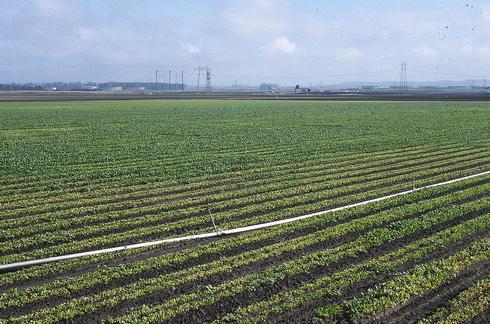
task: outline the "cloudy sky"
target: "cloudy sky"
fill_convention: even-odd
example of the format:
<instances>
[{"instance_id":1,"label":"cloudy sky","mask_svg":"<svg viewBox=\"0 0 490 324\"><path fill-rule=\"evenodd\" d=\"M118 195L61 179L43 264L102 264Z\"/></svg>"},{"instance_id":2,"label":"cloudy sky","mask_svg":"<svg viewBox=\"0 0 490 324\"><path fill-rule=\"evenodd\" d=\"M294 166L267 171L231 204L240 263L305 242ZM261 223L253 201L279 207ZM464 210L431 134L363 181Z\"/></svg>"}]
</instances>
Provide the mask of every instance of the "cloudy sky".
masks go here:
<instances>
[{"instance_id":1,"label":"cloudy sky","mask_svg":"<svg viewBox=\"0 0 490 324\"><path fill-rule=\"evenodd\" d=\"M101 81L154 81L154 70L186 70L186 83L196 82L192 70L199 65L209 65L213 70L213 84L276 82L280 84L311 83L331 83L349 81L398 80L401 61L407 61L409 80L468 79L490 77L490 1L425 0L319 1L254 0L136 1L0 0L0 82L36 82L62 80Z\"/></svg>"}]
</instances>

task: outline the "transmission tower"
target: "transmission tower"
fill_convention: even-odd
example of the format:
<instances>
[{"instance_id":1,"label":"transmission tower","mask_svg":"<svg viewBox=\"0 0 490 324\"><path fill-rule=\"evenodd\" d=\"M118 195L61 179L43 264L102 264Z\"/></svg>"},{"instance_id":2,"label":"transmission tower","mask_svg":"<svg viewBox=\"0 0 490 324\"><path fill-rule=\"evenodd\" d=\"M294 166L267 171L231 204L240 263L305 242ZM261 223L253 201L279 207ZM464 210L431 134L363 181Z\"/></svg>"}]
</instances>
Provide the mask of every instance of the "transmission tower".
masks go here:
<instances>
[{"instance_id":1,"label":"transmission tower","mask_svg":"<svg viewBox=\"0 0 490 324\"><path fill-rule=\"evenodd\" d=\"M211 72L210 74L211 69L208 68L206 71L206 84L205 91L207 92L211 92Z\"/></svg>"},{"instance_id":2,"label":"transmission tower","mask_svg":"<svg viewBox=\"0 0 490 324\"><path fill-rule=\"evenodd\" d=\"M401 66L400 83L400 89L405 90L407 90L408 86L407 75L407 66L406 62L402 62Z\"/></svg>"},{"instance_id":3,"label":"transmission tower","mask_svg":"<svg viewBox=\"0 0 490 324\"><path fill-rule=\"evenodd\" d=\"M206 80L205 91L207 92L211 92L211 72L210 72L212 69L206 66L199 66L193 71L197 71L197 82L196 91L199 91L200 81L201 72L206 73Z\"/></svg>"}]
</instances>

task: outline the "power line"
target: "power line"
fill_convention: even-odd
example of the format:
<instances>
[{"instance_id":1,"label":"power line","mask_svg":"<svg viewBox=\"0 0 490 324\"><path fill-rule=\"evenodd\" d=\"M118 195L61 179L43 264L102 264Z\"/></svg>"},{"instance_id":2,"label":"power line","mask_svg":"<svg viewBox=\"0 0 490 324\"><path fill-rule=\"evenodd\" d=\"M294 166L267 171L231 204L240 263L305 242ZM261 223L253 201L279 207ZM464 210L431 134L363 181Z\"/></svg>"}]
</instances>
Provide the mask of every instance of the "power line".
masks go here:
<instances>
[{"instance_id":1,"label":"power line","mask_svg":"<svg viewBox=\"0 0 490 324\"><path fill-rule=\"evenodd\" d=\"M257 75L235 74L228 74L212 73L213 76L227 77L248 78L325 78L338 77L357 76L361 75L380 74L384 74L393 73L395 70L388 70L384 71L361 72L353 73L338 74L322 75L313 75L315 74L307 75L284 75L276 74L278 75L273 74L269 75Z\"/></svg>"},{"instance_id":2,"label":"power line","mask_svg":"<svg viewBox=\"0 0 490 324\"><path fill-rule=\"evenodd\" d=\"M448 72L438 71L419 69L412 69L411 67L410 71L421 73L426 73L442 75L455 76L457 77L460 76L468 78L487 78L490 76L488 75L475 75L463 73L455 72Z\"/></svg>"},{"instance_id":3,"label":"power line","mask_svg":"<svg viewBox=\"0 0 490 324\"><path fill-rule=\"evenodd\" d=\"M399 85L401 90L405 90L408 88L407 73L407 66L406 62L402 62L401 66L400 83Z\"/></svg>"},{"instance_id":4,"label":"power line","mask_svg":"<svg viewBox=\"0 0 490 324\"><path fill-rule=\"evenodd\" d=\"M220 77L247 78L320 78L325 78L344 77L365 75L384 74L390 74L397 71L395 70L384 70L382 71L371 71L351 73L324 74L320 75L316 74L241 74L211 73L210 72L211 76ZM455 76L461 76L471 78L485 78L489 79L490 75L478 75L456 72L452 72L436 71L417 68L411 68L410 71L420 73L426 73ZM192 75L196 76L200 73L196 72L188 71L185 70L182 72ZM197 67L194 71L198 71Z\"/></svg>"},{"instance_id":5,"label":"power line","mask_svg":"<svg viewBox=\"0 0 490 324\"><path fill-rule=\"evenodd\" d=\"M184 72L182 69L181 74L181 90L183 93L184 89Z\"/></svg>"},{"instance_id":6,"label":"power line","mask_svg":"<svg viewBox=\"0 0 490 324\"><path fill-rule=\"evenodd\" d=\"M173 71L169 70L168 73L168 87L167 91L169 95L170 93L171 77L171 72Z\"/></svg>"}]
</instances>

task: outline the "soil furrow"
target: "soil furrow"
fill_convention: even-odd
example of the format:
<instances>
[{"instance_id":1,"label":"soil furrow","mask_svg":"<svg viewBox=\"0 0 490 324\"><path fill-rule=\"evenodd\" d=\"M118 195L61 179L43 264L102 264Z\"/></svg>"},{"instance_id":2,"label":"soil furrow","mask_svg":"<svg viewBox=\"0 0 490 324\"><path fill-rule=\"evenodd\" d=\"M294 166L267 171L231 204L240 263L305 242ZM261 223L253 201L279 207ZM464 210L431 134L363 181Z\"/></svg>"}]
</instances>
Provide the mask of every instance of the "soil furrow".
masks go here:
<instances>
[{"instance_id":1,"label":"soil furrow","mask_svg":"<svg viewBox=\"0 0 490 324\"><path fill-rule=\"evenodd\" d=\"M412 179L404 179L395 183L387 183L379 184L356 190L355 191L334 196L328 199L336 199L355 195L364 192L386 188L395 185L399 185L405 183L410 183ZM86 240L103 235L122 233L142 227L141 223L136 225L121 227L86 235L77 236L76 240L81 241ZM173 236L196 231L203 230L211 227L201 224L192 224L165 231L165 236ZM38 244L29 246L25 248L20 248L16 250L16 254L29 252L44 248L44 247L53 246L51 242L39 242ZM318 199L307 203L299 202L285 206L277 207L269 211L269 213L281 211L301 206L307 206L325 199ZM252 212L232 219L234 222L246 220L263 214L259 212ZM145 228L166 224L173 224L176 220L158 220L160 221L149 222L144 224ZM160 238L163 233L160 233L158 237L152 235L139 237L139 241L143 241ZM427 179L440 174L447 173L445 171L418 178L417 180ZM118 243L121 245L134 243L134 239ZM0 252L0 257L11 255L9 252ZM477 167L486 162L471 165L468 167ZM459 167L455 167L453 171L460 170ZM228 211L233 210L231 207L223 211ZM393 193L402 191L407 189L401 189ZM347 185L357 185L364 182ZM340 206L333 206L330 208L335 208ZM88 249L82 250L76 252L82 252ZM106 246L100 245L101 249ZM312 192L319 192L318 189ZM54 245L55 247L63 243ZM343 187L340 184L338 188ZM335 189L334 187L327 190ZM318 210L308 211L315 212ZM355 203L355 200L350 203Z\"/></svg>"},{"instance_id":2,"label":"soil furrow","mask_svg":"<svg viewBox=\"0 0 490 324\"><path fill-rule=\"evenodd\" d=\"M385 323L392 323L390 324L412 321L416 321L420 320L434 311L441 306L445 305L448 301L456 296L462 291L467 289L473 285L476 281L490 273L490 260L488 260L471 268L466 269L455 278L446 282L437 288L416 297L404 304L386 311L375 317Z\"/></svg>"},{"instance_id":3,"label":"soil furrow","mask_svg":"<svg viewBox=\"0 0 490 324\"><path fill-rule=\"evenodd\" d=\"M319 307L328 303L338 303L355 298L361 294L365 290L382 283L392 278L398 274L406 271L417 265L443 258L452 255L469 246L474 242L484 238L490 236L490 229L486 229L478 232L471 236L453 243L442 249L437 250L427 254L423 257L409 263L403 265L397 268L396 272L382 274L370 280L359 282L343 289L341 294L337 296L328 295L324 298L315 300L304 304L290 311L277 316L271 316L270 321L276 323L292 321L298 320L300 322L314 322L316 319L313 311ZM334 320L337 322L352 322L348 317L339 316Z\"/></svg>"},{"instance_id":4,"label":"soil furrow","mask_svg":"<svg viewBox=\"0 0 490 324\"><path fill-rule=\"evenodd\" d=\"M239 181L233 184L240 185L240 187L231 191L237 190L254 186L254 184L247 185L245 183L253 181L265 181L268 179L273 179L274 177L265 176L258 179ZM142 189L136 192L130 192L136 195L130 199L143 199L162 196L160 193L152 194L143 194L147 189ZM438 153L425 152L422 156L415 156L415 159L427 157L434 157L444 156L444 158L431 160L431 161L441 161L448 158L448 152ZM403 160L394 162L377 163L374 167L385 167L391 165L403 163L414 159L414 156L410 156ZM31 208L34 206L18 206L10 207L2 207L1 211L23 210L27 208ZM111 204L128 200L125 198L119 198L115 197L114 199L102 202L99 205ZM298 174L307 173L313 171L300 169L296 172L294 169L287 172L290 174ZM325 172L321 175L336 174L335 169L334 171L331 166L324 169ZM100 195L83 197L83 199L100 198L111 196L111 194L104 194ZM54 204L80 200L78 198L73 198L71 199L53 201ZM464 152L471 150L471 148L450 153L456 157L460 156ZM359 165L359 169L349 170L349 172L357 171L363 168L366 162L360 163L352 163L352 166ZM182 199L193 198L203 196L198 194L194 195L190 194L182 197ZM170 195L182 192L177 186L175 192L166 192L165 195ZM93 206L93 204L87 203L74 206L78 208L85 206ZM428 162L421 162L410 165L411 166L423 165ZM205 188L199 188L198 190L216 187L211 184L211 185ZM362 174L368 175L375 173L378 171L373 171ZM307 176L300 179L308 179L316 176ZM395 170L398 168L396 166L385 171ZM163 189L166 187L158 188L153 188L152 186L151 190ZM314 172L322 171L323 169L315 169ZM43 204L41 205L33 205L37 207L50 204ZM115 195L122 195L126 193L118 193ZM345 178L348 178L352 176L346 175ZM479 151L474 154L483 153ZM215 192L219 192L219 188ZM225 186L221 184L218 186ZM61 209L54 209L57 211ZM196 190L190 190L191 192Z\"/></svg>"},{"instance_id":5,"label":"soil furrow","mask_svg":"<svg viewBox=\"0 0 490 324\"><path fill-rule=\"evenodd\" d=\"M293 289L299 286L341 270L358 263L368 261L374 257L394 251L421 238L429 236L447 228L460 224L477 216L486 211L479 211L470 213L449 221L434 226L374 248L359 256L346 258L329 266L328 268L323 267L313 268L306 273L297 274L293 277L289 276L271 285L267 286L257 287L254 291L242 293L232 297L226 297L216 303L201 307L197 310L191 311L171 320L182 323L194 322L198 317L201 321L211 321L232 312L239 307L245 307L253 303L269 298L278 292ZM207 282L200 285L201 287L209 284L213 285L223 281L221 280L217 282ZM123 313L123 307L118 307L116 316ZM150 300L144 300L141 304L151 305ZM161 302L161 298L158 302L153 301L153 303ZM126 311L131 307L125 307Z\"/></svg>"},{"instance_id":6,"label":"soil furrow","mask_svg":"<svg viewBox=\"0 0 490 324\"><path fill-rule=\"evenodd\" d=\"M196 246L210 243L224 238L212 238L203 240L183 242L156 248L149 251L108 261L96 262L65 274L55 274L48 276L44 276L42 280L36 279L29 281L25 281L20 284L7 285L0 287L0 292L3 292L14 286L18 289L23 289L33 285L37 285L65 277L71 277L95 270L101 267L111 267L147 259L191 248ZM201 261L189 261L181 267L186 268L223 257L231 256L249 250L262 246L270 245L287 239L291 239L305 235L330 227L391 209L396 207L414 204L412 203L403 203L376 209L374 212L364 212L339 220L313 226L302 231L292 232L277 236L255 243L247 244L231 250L224 251L218 255L209 255ZM417 201L418 204L430 199L434 199L475 186L486 184L490 180L480 180L469 185L442 191L429 197ZM458 204L468 203L483 197L479 194L459 201Z\"/></svg>"},{"instance_id":7,"label":"soil furrow","mask_svg":"<svg viewBox=\"0 0 490 324\"><path fill-rule=\"evenodd\" d=\"M340 237L327 240L310 246L293 254L287 253L249 265L245 266L230 274L224 274L216 275L204 280L204 283L197 282L193 282L177 287L170 291L166 291L155 296L151 295L138 299L138 301L126 302L122 303L130 305L142 303L147 305L154 299L160 300L187 293L192 290L208 284L216 284L223 281L232 279L271 265L283 263L308 254L321 250L335 247L349 242L370 231L388 225L386 223L355 233L351 233ZM95 286L81 291L75 292L70 295L70 299L97 293L97 292L128 284L140 280L147 279L156 277L164 273L178 271L178 268L168 268L164 269L153 270L134 277L125 277L100 286ZM46 300L27 305L17 309L11 308L4 312L10 316L16 316L31 312L44 307L48 305L52 307L61 303L67 298L56 297ZM422 213L416 213L403 219L411 219L419 217ZM192 260L186 266L181 268L187 268L199 264ZM259 248L261 243L253 243L253 249ZM461 218L462 220L471 218L469 214ZM212 261L204 258L203 262L207 263ZM118 306L118 309L125 309L128 307ZM101 310L101 314L109 311ZM225 255L219 255L219 257L225 257ZM0 315L4 318L5 314Z\"/></svg>"}]
</instances>

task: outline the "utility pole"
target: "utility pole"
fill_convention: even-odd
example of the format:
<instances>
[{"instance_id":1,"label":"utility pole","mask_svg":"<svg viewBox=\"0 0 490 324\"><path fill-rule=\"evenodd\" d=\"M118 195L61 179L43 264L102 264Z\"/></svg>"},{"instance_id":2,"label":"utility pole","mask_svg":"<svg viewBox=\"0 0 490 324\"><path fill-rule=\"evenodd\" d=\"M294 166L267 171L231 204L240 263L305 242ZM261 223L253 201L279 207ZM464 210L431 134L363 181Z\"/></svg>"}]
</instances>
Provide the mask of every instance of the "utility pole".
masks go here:
<instances>
[{"instance_id":1,"label":"utility pole","mask_svg":"<svg viewBox=\"0 0 490 324\"><path fill-rule=\"evenodd\" d=\"M163 72L157 69L155 71L155 91L158 91L158 73L162 73Z\"/></svg>"},{"instance_id":2,"label":"utility pole","mask_svg":"<svg viewBox=\"0 0 490 324\"><path fill-rule=\"evenodd\" d=\"M181 74L181 91L184 92L184 72L182 69Z\"/></svg>"},{"instance_id":3,"label":"utility pole","mask_svg":"<svg viewBox=\"0 0 490 324\"><path fill-rule=\"evenodd\" d=\"M170 91L171 79L171 72L173 71L169 70L168 73L169 73L168 76L168 95L170 95Z\"/></svg>"},{"instance_id":4,"label":"utility pole","mask_svg":"<svg viewBox=\"0 0 490 324\"><path fill-rule=\"evenodd\" d=\"M404 66L404 87L407 91L408 90L408 86L407 73L407 64L405 61Z\"/></svg>"},{"instance_id":5,"label":"utility pole","mask_svg":"<svg viewBox=\"0 0 490 324\"><path fill-rule=\"evenodd\" d=\"M201 71L201 67L199 66L195 69L193 70L198 72L197 77L196 92L199 92L200 76Z\"/></svg>"}]
</instances>

